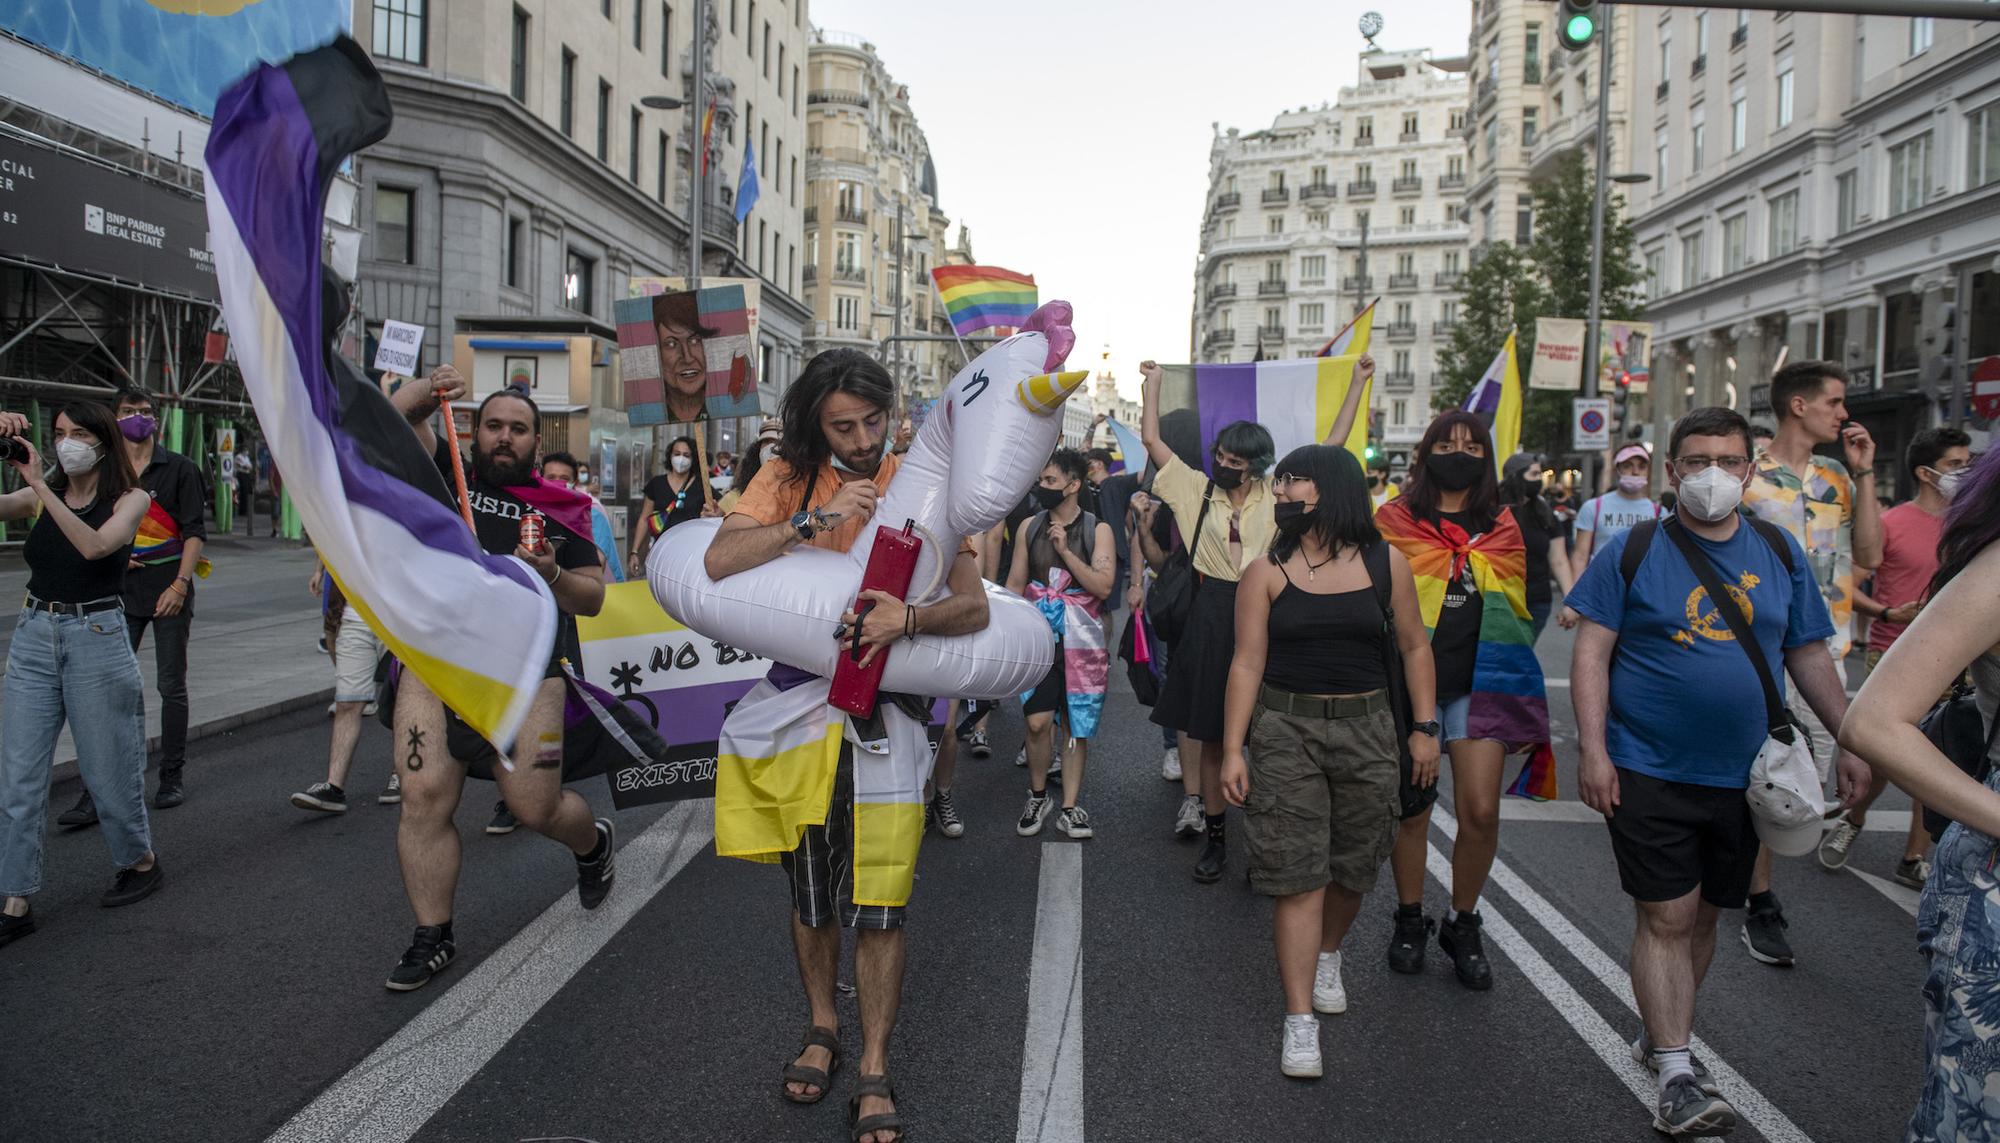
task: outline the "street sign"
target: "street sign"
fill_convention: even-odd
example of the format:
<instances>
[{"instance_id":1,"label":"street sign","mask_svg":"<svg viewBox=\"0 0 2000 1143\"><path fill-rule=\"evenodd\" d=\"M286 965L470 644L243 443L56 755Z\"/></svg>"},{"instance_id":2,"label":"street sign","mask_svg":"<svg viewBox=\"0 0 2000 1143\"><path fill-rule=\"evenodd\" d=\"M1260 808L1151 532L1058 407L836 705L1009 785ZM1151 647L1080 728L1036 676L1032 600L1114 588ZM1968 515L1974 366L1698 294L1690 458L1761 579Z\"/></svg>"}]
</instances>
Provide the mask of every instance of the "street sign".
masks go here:
<instances>
[{"instance_id":1,"label":"street sign","mask_svg":"<svg viewBox=\"0 0 2000 1143\"><path fill-rule=\"evenodd\" d=\"M423 326L387 319L384 323L373 367L378 372L392 373L404 376L413 376L417 373L425 330Z\"/></svg>"},{"instance_id":2,"label":"street sign","mask_svg":"<svg viewBox=\"0 0 2000 1143\"><path fill-rule=\"evenodd\" d=\"M1983 359L1973 367L1971 378L1971 402L1974 412L1982 418L1989 420L2000 418L2000 356L1990 356Z\"/></svg>"},{"instance_id":3,"label":"street sign","mask_svg":"<svg viewBox=\"0 0 2000 1143\"><path fill-rule=\"evenodd\" d=\"M1611 403L1610 398L1573 398L1573 447L1579 451L1606 450L1611 444L1611 435L1609 422Z\"/></svg>"}]
</instances>

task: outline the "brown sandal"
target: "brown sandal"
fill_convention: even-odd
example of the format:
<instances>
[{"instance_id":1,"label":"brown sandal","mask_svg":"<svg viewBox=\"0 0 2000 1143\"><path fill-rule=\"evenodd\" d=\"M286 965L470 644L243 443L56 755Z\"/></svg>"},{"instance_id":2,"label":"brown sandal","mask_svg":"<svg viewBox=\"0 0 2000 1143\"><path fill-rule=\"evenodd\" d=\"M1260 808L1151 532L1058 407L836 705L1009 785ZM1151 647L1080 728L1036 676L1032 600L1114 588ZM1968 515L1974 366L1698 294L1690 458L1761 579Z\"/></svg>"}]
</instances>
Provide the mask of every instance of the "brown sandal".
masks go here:
<instances>
[{"instance_id":1,"label":"brown sandal","mask_svg":"<svg viewBox=\"0 0 2000 1143\"><path fill-rule=\"evenodd\" d=\"M822 1069L794 1063L786 1067L782 1074L781 1093L787 1100L797 1104L816 1104L825 1098L830 1089L832 1075L838 1071L841 1060L840 1044L835 1030L809 1024L804 1034L801 1052L814 1047L826 1049L831 1055L828 1068ZM793 1083L815 1087L818 1091L810 1093L794 1093L786 1086Z\"/></svg>"},{"instance_id":2,"label":"brown sandal","mask_svg":"<svg viewBox=\"0 0 2000 1143\"><path fill-rule=\"evenodd\" d=\"M888 1131L894 1132L894 1143L903 1143L907 1136L907 1130L897 1110L864 1117L859 1114L861 1098L871 1096L897 1102L893 1087L886 1075L864 1075L859 1078L855 1095L850 1102L850 1140L857 1143L866 1135Z\"/></svg>"}]
</instances>

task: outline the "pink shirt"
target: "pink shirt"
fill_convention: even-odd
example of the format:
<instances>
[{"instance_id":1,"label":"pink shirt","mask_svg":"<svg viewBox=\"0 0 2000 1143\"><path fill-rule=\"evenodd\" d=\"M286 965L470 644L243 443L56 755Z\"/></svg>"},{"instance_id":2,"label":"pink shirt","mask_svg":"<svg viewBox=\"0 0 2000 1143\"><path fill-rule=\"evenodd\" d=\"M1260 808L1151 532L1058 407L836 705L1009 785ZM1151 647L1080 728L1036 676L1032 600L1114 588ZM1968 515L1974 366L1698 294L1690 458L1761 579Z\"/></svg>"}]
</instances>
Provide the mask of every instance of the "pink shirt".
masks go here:
<instances>
[{"instance_id":1,"label":"pink shirt","mask_svg":"<svg viewBox=\"0 0 2000 1143\"><path fill-rule=\"evenodd\" d=\"M1938 549L1944 527L1944 519L1927 514L1915 501L1909 501L1883 512L1884 555L1881 565L1876 571L1870 595L1885 606L1896 607L1923 599L1939 564ZM1886 651L1906 627L1878 617L1870 625L1870 648L1879 652Z\"/></svg>"}]
</instances>

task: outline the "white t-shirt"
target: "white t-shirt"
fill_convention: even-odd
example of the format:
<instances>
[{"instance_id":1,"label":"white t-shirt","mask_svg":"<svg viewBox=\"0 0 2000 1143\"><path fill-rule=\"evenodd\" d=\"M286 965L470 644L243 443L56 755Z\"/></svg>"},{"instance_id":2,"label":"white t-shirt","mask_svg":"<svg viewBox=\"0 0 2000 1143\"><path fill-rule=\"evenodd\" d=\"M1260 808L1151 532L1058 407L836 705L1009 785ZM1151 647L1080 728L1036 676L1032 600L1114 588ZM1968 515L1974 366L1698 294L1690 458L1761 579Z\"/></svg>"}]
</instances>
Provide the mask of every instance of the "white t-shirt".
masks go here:
<instances>
[{"instance_id":1,"label":"white t-shirt","mask_svg":"<svg viewBox=\"0 0 2000 1143\"><path fill-rule=\"evenodd\" d=\"M1592 533L1592 555L1604 549L1613 538L1623 534L1640 522L1656 519L1661 515L1659 506L1648 497L1629 498L1618 492L1612 492L1591 499L1581 507L1574 522L1574 530L1579 533Z\"/></svg>"}]
</instances>

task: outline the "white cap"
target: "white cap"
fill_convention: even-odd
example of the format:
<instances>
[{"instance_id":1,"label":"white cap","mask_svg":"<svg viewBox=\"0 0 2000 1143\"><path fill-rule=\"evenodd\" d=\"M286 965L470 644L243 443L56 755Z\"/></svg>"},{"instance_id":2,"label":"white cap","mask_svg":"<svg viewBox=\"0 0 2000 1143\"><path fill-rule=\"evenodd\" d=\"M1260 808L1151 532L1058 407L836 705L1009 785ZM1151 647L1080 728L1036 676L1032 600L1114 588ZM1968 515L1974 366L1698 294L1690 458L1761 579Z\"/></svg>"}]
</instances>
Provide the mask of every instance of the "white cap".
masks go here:
<instances>
[{"instance_id":1,"label":"white cap","mask_svg":"<svg viewBox=\"0 0 2000 1143\"><path fill-rule=\"evenodd\" d=\"M1614 466L1621 464L1628 459L1636 458L1646 460L1650 465L1651 455L1650 450L1642 443L1635 442L1623 446L1616 454L1614 460Z\"/></svg>"},{"instance_id":2,"label":"white cap","mask_svg":"<svg viewBox=\"0 0 2000 1143\"><path fill-rule=\"evenodd\" d=\"M1813 851L1821 838L1826 808L1819 777L1807 736L1795 726L1792 744L1768 737L1751 768L1746 796L1759 839L1776 854L1791 857L1802 856Z\"/></svg>"}]
</instances>

